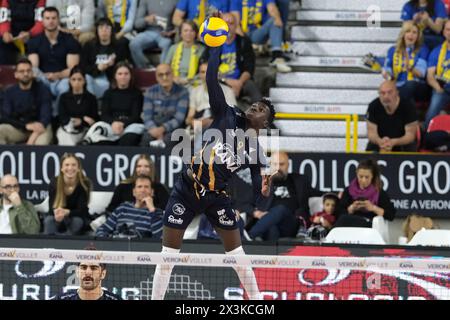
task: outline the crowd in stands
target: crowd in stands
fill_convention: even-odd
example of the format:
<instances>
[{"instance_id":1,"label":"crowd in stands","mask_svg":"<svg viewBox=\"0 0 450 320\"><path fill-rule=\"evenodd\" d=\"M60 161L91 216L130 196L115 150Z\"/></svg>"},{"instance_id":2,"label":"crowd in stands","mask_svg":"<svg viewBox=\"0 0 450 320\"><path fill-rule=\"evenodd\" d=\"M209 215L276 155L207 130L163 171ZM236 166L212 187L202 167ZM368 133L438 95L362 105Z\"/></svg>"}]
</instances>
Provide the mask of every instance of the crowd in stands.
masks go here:
<instances>
[{"instance_id":1,"label":"crowd in stands","mask_svg":"<svg viewBox=\"0 0 450 320\"><path fill-rule=\"evenodd\" d=\"M383 102L382 94L386 94L386 82L380 86L380 98L375 100L369 105L367 116L369 143L367 147L367 151L416 151L424 149L437 150L446 150L449 144L448 140L449 132L441 130L439 134L430 131L430 121L446 109L450 102L450 63L450 57L448 47L450 40L450 23L448 19L448 12L442 0L410 0L404 4L401 14L402 26L396 44L389 48L385 57L379 57L375 66L381 64L380 70L383 78L396 84L400 98L394 103L394 107ZM424 117L417 106L427 106ZM394 144L382 141L394 140ZM384 131L379 125L383 122ZM378 69L372 64L372 69ZM420 146L421 141L426 143ZM421 126L417 125L420 120ZM387 129L388 123L391 128ZM419 139L424 135L424 139Z\"/></svg>"}]
</instances>

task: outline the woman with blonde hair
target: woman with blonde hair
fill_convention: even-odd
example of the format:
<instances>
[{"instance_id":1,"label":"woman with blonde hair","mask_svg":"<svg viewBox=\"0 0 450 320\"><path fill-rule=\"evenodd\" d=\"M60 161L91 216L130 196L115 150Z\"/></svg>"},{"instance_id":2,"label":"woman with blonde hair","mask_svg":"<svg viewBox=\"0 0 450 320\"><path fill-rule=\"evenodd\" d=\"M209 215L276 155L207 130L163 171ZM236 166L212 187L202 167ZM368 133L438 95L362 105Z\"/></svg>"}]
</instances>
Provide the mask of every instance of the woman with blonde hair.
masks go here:
<instances>
[{"instance_id":1,"label":"woman with blonde hair","mask_svg":"<svg viewBox=\"0 0 450 320\"><path fill-rule=\"evenodd\" d=\"M49 208L48 215L44 221L44 234L54 234L77 235L81 234L89 223L89 213L88 208L89 196L91 189L91 181L84 175L80 159L74 153L65 153L60 160L60 174L52 180L49 185Z\"/></svg>"},{"instance_id":2,"label":"woman with blonde hair","mask_svg":"<svg viewBox=\"0 0 450 320\"><path fill-rule=\"evenodd\" d=\"M396 45L391 47L388 51L384 66L382 73L384 79L395 81L401 97L406 99L421 100L426 100L426 94L429 90L425 81L427 70L427 62L429 51L427 47L423 44L423 35L418 25L411 21L405 21L402 27Z\"/></svg>"},{"instance_id":3,"label":"woman with blonde hair","mask_svg":"<svg viewBox=\"0 0 450 320\"><path fill-rule=\"evenodd\" d=\"M198 32L198 27L193 21L187 20L182 23L180 27L180 33L181 41L171 46L163 62L164 63L170 65L173 71L174 77L174 82L180 85L195 87L195 81L198 80L198 68L200 59L205 49L204 46L196 41Z\"/></svg>"},{"instance_id":4,"label":"woman with blonde hair","mask_svg":"<svg viewBox=\"0 0 450 320\"><path fill-rule=\"evenodd\" d=\"M123 181L115 188L113 196L110 203L106 209L107 214L109 214L121 204L124 202L134 202L133 191L133 184L138 176L143 175L149 176L151 178L152 184L154 204L156 208L165 209L169 197L169 193L164 185L156 181L155 166L148 154L140 154L136 160L134 166L134 170L132 175Z\"/></svg>"},{"instance_id":5,"label":"woman with blonde hair","mask_svg":"<svg viewBox=\"0 0 450 320\"><path fill-rule=\"evenodd\" d=\"M390 221L394 219L396 211L387 193L382 188L380 170L375 160L368 159L360 161L356 170L356 177L351 181L349 186L345 188L340 200L337 212L338 214L338 219L334 227L366 227L370 228L372 225L372 219L377 216L381 216Z\"/></svg>"}]
</instances>

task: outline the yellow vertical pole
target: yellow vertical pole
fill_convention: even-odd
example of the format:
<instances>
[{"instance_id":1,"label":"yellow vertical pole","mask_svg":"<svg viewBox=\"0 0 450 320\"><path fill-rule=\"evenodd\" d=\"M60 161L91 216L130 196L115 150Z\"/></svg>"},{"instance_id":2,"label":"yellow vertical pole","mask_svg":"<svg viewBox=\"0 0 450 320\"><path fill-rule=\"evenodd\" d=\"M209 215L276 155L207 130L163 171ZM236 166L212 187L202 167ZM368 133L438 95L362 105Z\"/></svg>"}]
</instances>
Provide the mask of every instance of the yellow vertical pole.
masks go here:
<instances>
[{"instance_id":1,"label":"yellow vertical pole","mask_svg":"<svg viewBox=\"0 0 450 320\"><path fill-rule=\"evenodd\" d=\"M351 150L351 117L350 115L346 115L345 119L346 123L346 153L349 153Z\"/></svg>"},{"instance_id":2,"label":"yellow vertical pole","mask_svg":"<svg viewBox=\"0 0 450 320\"><path fill-rule=\"evenodd\" d=\"M353 123L354 127L353 132L353 152L357 152L358 150L358 116L357 114L353 114Z\"/></svg>"}]
</instances>

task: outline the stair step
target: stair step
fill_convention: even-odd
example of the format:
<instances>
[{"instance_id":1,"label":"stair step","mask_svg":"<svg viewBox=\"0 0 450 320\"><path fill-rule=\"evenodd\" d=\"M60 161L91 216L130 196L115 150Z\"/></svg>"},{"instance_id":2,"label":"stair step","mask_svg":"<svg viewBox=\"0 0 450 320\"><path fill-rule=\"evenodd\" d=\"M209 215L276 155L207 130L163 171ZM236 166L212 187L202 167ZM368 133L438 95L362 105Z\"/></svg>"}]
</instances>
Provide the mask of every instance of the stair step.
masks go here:
<instances>
[{"instance_id":1,"label":"stair step","mask_svg":"<svg viewBox=\"0 0 450 320\"><path fill-rule=\"evenodd\" d=\"M316 42L312 41L298 41L293 43L292 49L298 54L302 56L312 56L335 57L361 57L370 52L374 54L374 55L385 56L389 48L395 44L392 42L369 43L359 42L332 42L320 41Z\"/></svg>"},{"instance_id":2,"label":"stair step","mask_svg":"<svg viewBox=\"0 0 450 320\"><path fill-rule=\"evenodd\" d=\"M319 0L302 0L302 4L301 6L303 10L337 10L360 11L366 11L376 5L382 12L387 11L401 11L404 5L408 1L404 0Z\"/></svg>"},{"instance_id":3,"label":"stair step","mask_svg":"<svg viewBox=\"0 0 450 320\"><path fill-rule=\"evenodd\" d=\"M322 120L275 120L274 124L281 132L281 136L293 136L338 137L345 137L346 131L346 121ZM358 121L358 137L367 137L367 129L365 121ZM351 125L351 133L353 136L353 125Z\"/></svg>"},{"instance_id":4,"label":"stair step","mask_svg":"<svg viewBox=\"0 0 450 320\"><path fill-rule=\"evenodd\" d=\"M361 90L351 89L347 90L337 89L301 89L297 88L293 89L279 88L270 88L270 96L274 102L283 103L287 103L330 104L368 104L378 96L377 90Z\"/></svg>"},{"instance_id":5,"label":"stair step","mask_svg":"<svg viewBox=\"0 0 450 320\"><path fill-rule=\"evenodd\" d=\"M394 44L400 31L400 28L393 28L389 27L385 28L350 27L339 27L309 26L294 26L291 31L291 36L293 40L303 41L307 40L314 41L330 41L339 42L343 41L354 42L390 42Z\"/></svg>"},{"instance_id":6,"label":"stair step","mask_svg":"<svg viewBox=\"0 0 450 320\"><path fill-rule=\"evenodd\" d=\"M346 139L344 138L306 137L282 137L284 136L278 138L278 143L274 143L268 144L268 137L260 137L259 141L264 149L267 151L279 151L270 146L277 146L279 150L282 150L288 152L341 152L341 153L346 151ZM357 151L364 151L369 140L364 138L359 140L358 138ZM351 146L353 145L353 141L351 141Z\"/></svg>"},{"instance_id":7,"label":"stair step","mask_svg":"<svg viewBox=\"0 0 450 320\"><path fill-rule=\"evenodd\" d=\"M367 22L372 14L366 11L334 11L312 10L301 10L296 12L296 17L298 21L318 21L341 22ZM401 22L400 16L402 12L398 11L392 12L381 12L381 22Z\"/></svg>"},{"instance_id":8,"label":"stair step","mask_svg":"<svg viewBox=\"0 0 450 320\"><path fill-rule=\"evenodd\" d=\"M381 74L362 74L364 73L356 74L340 73L318 72L293 72L283 74L279 73L277 74L276 83L278 87L303 88L330 88L353 89L378 89L378 88L382 81Z\"/></svg>"},{"instance_id":9,"label":"stair step","mask_svg":"<svg viewBox=\"0 0 450 320\"><path fill-rule=\"evenodd\" d=\"M369 104L351 105L353 104L333 104L335 103L322 104L292 103L293 104L281 103L276 103L275 108L276 112L283 113L291 113L322 114L350 114L365 115Z\"/></svg>"}]
</instances>

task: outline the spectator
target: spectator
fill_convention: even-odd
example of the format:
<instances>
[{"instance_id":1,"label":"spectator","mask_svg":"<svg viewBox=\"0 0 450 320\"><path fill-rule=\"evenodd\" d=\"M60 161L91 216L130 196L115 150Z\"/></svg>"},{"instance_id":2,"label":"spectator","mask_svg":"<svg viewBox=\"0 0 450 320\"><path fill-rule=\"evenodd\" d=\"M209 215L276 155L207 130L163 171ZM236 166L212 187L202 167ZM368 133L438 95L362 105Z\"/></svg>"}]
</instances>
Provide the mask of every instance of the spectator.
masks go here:
<instances>
[{"instance_id":1,"label":"spectator","mask_svg":"<svg viewBox=\"0 0 450 320\"><path fill-rule=\"evenodd\" d=\"M283 23L277 6L274 0L245 0L241 1L237 0L231 0L230 10L241 24L242 31L238 30L238 34L244 33L248 35L254 44L264 44L269 38L271 47L272 55L271 65L275 66L278 72L289 72L293 69L286 64L286 59L283 55L282 51L283 31Z\"/></svg>"},{"instance_id":2,"label":"spectator","mask_svg":"<svg viewBox=\"0 0 450 320\"><path fill-rule=\"evenodd\" d=\"M161 237L163 224L162 219L163 211L154 205L152 182L150 176L138 176L133 183L133 196L135 199L134 203L128 202L123 203L117 208L113 212L108 218L104 224L97 229L96 234L97 237L106 237L115 234L119 235L123 232L130 236L145 237L150 237L158 239ZM127 226L127 230L121 231L122 226Z\"/></svg>"},{"instance_id":3,"label":"spectator","mask_svg":"<svg viewBox=\"0 0 450 320\"><path fill-rule=\"evenodd\" d=\"M117 39L120 39L125 36L131 37L129 35L133 30L134 23L138 4L138 0L119 0L115 1L105 0L99 0L97 10L97 18L107 18L113 23L115 35Z\"/></svg>"},{"instance_id":4,"label":"spectator","mask_svg":"<svg viewBox=\"0 0 450 320\"><path fill-rule=\"evenodd\" d=\"M380 85L379 92L379 97L372 101L369 105L366 117L369 142L366 149L368 151L381 151L388 152L392 151L415 152L417 149L416 137L418 128L418 120L415 107L407 100L401 98L394 82L390 81L385 81Z\"/></svg>"},{"instance_id":5,"label":"spectator","mask_svg":"<svg viewBox=\"0 0 450 320\"><path fill-rule=\"evenodd\" d=\"M322 200L323 206L323 210L319 212L314 213L310 218L311 226L307 232L313 240L321 240L326 236L328 232L333 226L336 220L336 214L337 206L339 199L337 195L333 193L328 193L323 195Z\"/></svg>"},{"instance_id":6,"label":"spectator","mask_svg":"<svg viewBox=\"0 0 450 320\"><path fill-rule=\"evenodd\" d=\"M172 42L171 37L175 35L175 31L171 22L170 17L174 9L176 0L170 0L162 1L158 3L152 0L141 0L139 5L135 22L135 29L140 30L144 30L131 40L130 45L130 49L135 65L139 68L153 68L143 51L145 50L158 47L162 50L160 62L164 61L168 50Z\"/></svg>"},{"instance_id":7,"label":"spectator","mask_svg":"<svg viewBox=\"0 0 450 320\"><path fill-rule=\"evenodd\" d=\"M143 107L145 131L141 141L141 146L159 146L168 145L171 140L171 133L176 129L181 127L184 123L187 111L189 97L187 89L175 83L173 79L173 74L170 66L166 64L160 64L156 69L156 77L158 84L154 85L148 89L144 95L144 107Z\"/></svg>"},{"instance_id":8,"label":"spectator","mask_svg":"<svg viewBox=\"0 0 450 320\"><path fill-rule=\"evenodd\" d=\"M49 211L47 216L44 220L44 233L48 235L80 235L89 224L89 213L88 208L89 196L91 189L91 181L84 175L80 159L75 155L71 153L65 153L60 160L60 174L50 181L48 192L49 194Z\"/></svg>"},{"instance_id":9,"label":"spectator","mask_svg":"<svg viewBox=\"0 0 450 320\"><path fill-rule=\"evenodd\" d=\"M41 13L45 6L45 0L24 0L20 1L12 0L0 0L0 65L5 64L16 64L16 57L19 52L23 56L25 53L25 45L31 37L34 37L43 32L42 13Z\"/></svg>"},{"instance_id":10,"label":"spectator","mask_svg":"<svg viewBox=\"0 0 450 320\"><path fill-rule=\"evenodd\" d=\"M29 145L48 145L52 139L52 131L50 123L51 119L51 95L48 89L40 82L36 81L33 77L32 64L28 59L24 58L18 61L14 75L18 82L17 84L11 87L5 92L0 128L0 144L12 144L25 142Z\"/></svg>"},{"instance_id":11,"label":"spectator","mask_svg":"<svg viewBox=\"0 0 450 320\"><path fill-rule=\"evenodd\" d=\"M142 135L144 128L141 117L143 96L141 92L135 87L132 72L132 67L126 62L119 62L114 68L114 78L111 84L111 88L106 91L104 95L102 104L101 121L93 125L88 131L84 140L88 143L95 143L112 145L131 146L138 145Z\"/></svg>"},{"instance_id":12,"label":"spectator","mask_svg":"<svg viewBox=\"0 0 450 320\"><path fill-rule=\"evenodd\" d=\"M388 220L393 221L396 211L387 193L382 188L379 166L372 160L361 160L356 171L356 177L351 182L349 186L345 188L340 200L338 210L338 219L334 227L365 227L370 228L372 225L372 219L377 216L381 216Z\"/></svg>"},{"instance_id":13,"label":"spectator","mask_svg":"<svg viewBox=\"0 0 450 320\"><path fill-rule=\"evenodd\" d=\"M59 118L60 126L57 131L58 145L73 146L79 143L83 138L90 126L99 120L97 101L94 95L93 95L86 90L86 81L84 72L77 66L70 71L69 84L70 90L62 95L59 101Z\"/></svg>"},{"instance_id":14,"label":"spectator","mask_svg":"<svg viewBox=\"0 0 450 320\"><path fill-rule=\"evenodd\" d=\"M28 48L29 58L33 65L35 74L46 86L50 88L51 93L57 98L63 93L69 90L68 77L72 68L79 63L80 46L74 39L72 35L59 31L59 14L57 9L53 7L46 7L42 14L43 18L44 32L38 36L30 40ZM53 115L56 116L58 111L57 109L58 103L58 98L54 106Z\"/></svg>"},{"instance_id":15,"label":"spectator","mask_svg":"<svg viewBox=\"0 0 450 320\"><path fill-rule=\"evenodd\" d=\"M235 17L229 13L223 15L223 19L228 23L229 29L228 39L222 47L221 64L219 68L219 72L221 77L221 82L232 88L236 98L249 97L251 103L258 101L262 99L262 94L252 79L255 68L255 56L250 39L246 36L241 36L235 33L237 25ZM203 58L201 60L206 61L209 55L209 50L206 50Z\"/></svg>"},{"instance_id":16,"label":"spectator","mask_svg":"<svg viewBox=\"0 0 450 320\"><path fill-rule=\"evenodd\" d=\"M405 100L415 100L426 101L428 97L428 87L425 81L427 69L427 62L429 51L427 47L422 44L422 34L417 24L409 21L404 22L398 38L396 46L391 47L388 51L382 74L385 80L391 80L395 81L400 94L401 98Z\"/></svg>"},{"instance_id":17,"label":"spectator","mask_svg":"<svg viewBox=\"0 0 450 320\"><path fill-rule=\"evenodd\" d=\"M172 21L175 26L179 27L184 20L193 20L198 28L204 20L213 13L220 11L224 13L229 11L229 0L179 0L173 15Z\"/></svg>"},{"instance_id":18,"label":"spectator","mask_svg":"<svg viewBox=\"0 0 450 320\"><path fill-rule=\"evenodd\" d=\"M431 101L425 117L424 130L428 127L430 120L440 113L450 102L450 51L448 47L450 43L450 20L447 20L444 25L444 29L443 33L446 40L441 45L436 47L430 54L428 61L427 81L433 90Z\"/></svg>"},{"instance_id":19,"label":"spectator","mask_svg":"<svg viewBox=\"0 0 450 320\"><path fill-rule=\"evenodd\" d=\"M257 208L253 213L253 218L257 220L248 233L252 239L261 238L265 240L277 241L280 237L295 237L299 224L299 216L308 221L310 214L308 199L314 196L319 196L323 193L312 188L307 177L294 173L288 174L289 162L288 153L280 152L272 155L271 160L272 168L278 168L279 172L274 178L273 183L273 192L266 200L263 207Z\"/></svg>"},{"instance_id":20,"label":"spectator","mask_svg":"<svg viewBox=\"0 0 450 320\"><path fill-rule=\"evenodd\" d=\"M444 23L447 18L447 11L442 0L410 0L402 7L401 18L404 21L411 21L419 25L420 28L423 32L425 45L432 50L444 40L441 35Z\"/></svg>"},{"instance_id":21,"label":"spectator","mask_svg":"<svg viewBox=\"0 0 450 320\"><path fill-rule=\"evenodd\" d=\"M86 43L82 50L81 57L81 65L87 74L87 82L88 90L94 94L99 100L103 98L104 94L109 87L110 83L114 76L114 68L117 62L122 61L130 60L130 54L127 42L124 38L117 40L114 35L113 25L109 19L103 17L97 21L95 39Z\"/></svg>"},{"instance_id":22,"label":"spectator","mask_svg":"<svg viewBox=\"0 0 450 320\"><path fill-rule=\"evenodd\" d=\"M115 188L113 196L106 210L107 214L109 214L115 210L121 203L134 201L133 192L133 184L138 176L149 176L152 181L153 196L155 207L160 208L165 208L169 197L169 193L164 185L156 181L156 177L154 163L147 154L140 154L134 164L134 170L132 175L128 178L124 180Z\"/></svg>"},{"instance_id":23,"label":"spectator","mask_svg":"<svg viewBox=\"0 0 450 320\"><path fill-rule=\"evenodd\" d=\"M0 201L0 234L38 234L40 229L40 223L38 215L32 203L21 198L19 193L20 189L17 178L10 174L5 174L0 181L0 192L2 197Z\"/></svg>"},{"instance_id":24,"label":"spectator","mask_svg":"<svg viewBox=\"0 0 450 320\"><path fill-rule=\"evenodd\" d=\"M200 58L206 48L201 44L196 42L198 31L196 24L192 21L183 21L180 27L181 41L171 46L166 57L162 62L171 66L174 77L174 82L179 85L188 86L191 88L196 86L195 83L198 78L197 77L198 67Z\"/></svg>"},{"instance_id":25,"label":"spectator","mask_svg":"<svg viewBox=\"0 0 450 320\"><path fill-rule=\"evenodd\" d=\"M69 33L83 45L87 42L95 37L94 31L95 9L94 0L46 0L46 7L53 7L57 8L60 14L61 31Z\"/></svg>"}]
</instances>

